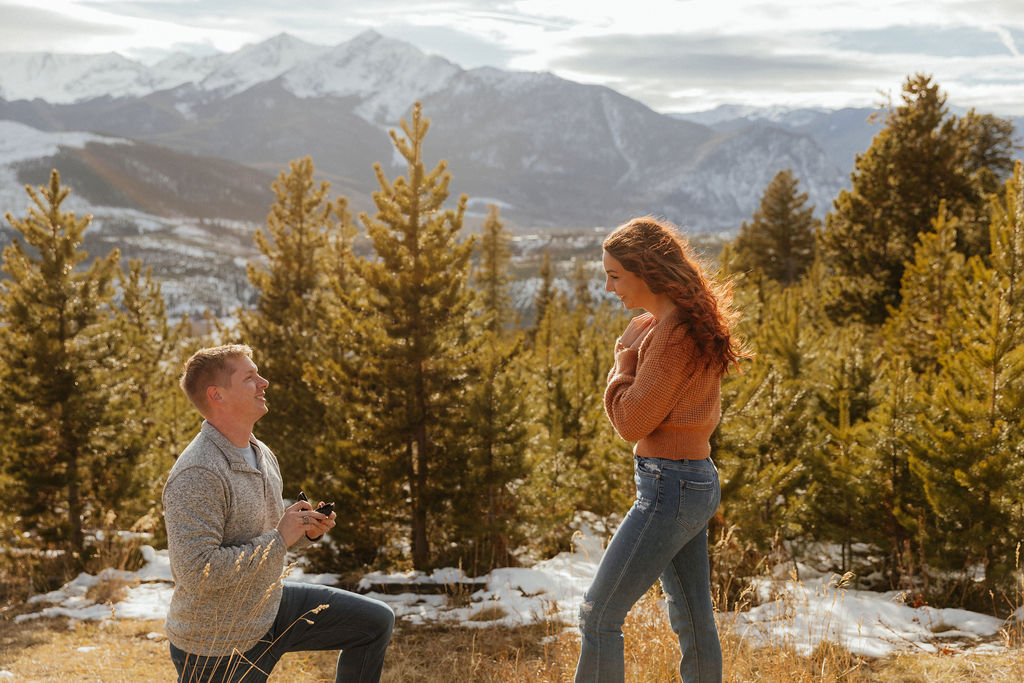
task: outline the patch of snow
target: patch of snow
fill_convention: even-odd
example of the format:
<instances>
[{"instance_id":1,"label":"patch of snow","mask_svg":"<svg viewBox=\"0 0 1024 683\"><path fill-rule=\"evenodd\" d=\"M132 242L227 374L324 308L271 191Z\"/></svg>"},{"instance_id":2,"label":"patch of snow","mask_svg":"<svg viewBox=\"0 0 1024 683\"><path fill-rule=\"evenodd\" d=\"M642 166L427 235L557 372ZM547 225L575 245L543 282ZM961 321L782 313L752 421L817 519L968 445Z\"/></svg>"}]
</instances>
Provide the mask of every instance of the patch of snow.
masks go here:
<instances>
[{"instance_id":1,"label":"patch of snow","mask_svg":"<svg viewBox=\"0 0 1024 683\"><path fill-rule=\"evenodd\" d=\"M38 130L30 126L10 120L0 120L0 165L8 164L55 155L61 147L83 148L88 142L99 142L105 144L134 144L130 140L84 132L49 132Z\"/></svg>"},{"instance_id":2,"label":"patch of snow","mask_svg":"<svg viewBox=\"0 0 1024 683\"><path fill-rule=\"evenodd\" d=\"M858 655L880 657L899 650L930 651L953 648L976 653L1002 651L996 636L1006 623L1001 619L965 610L907 606L900 592L879 593L845 588L843 580L805 565L800 569L801 581L781 576L765 580L762 589L771 592L771 600L745 611L720 614L722 632L732 632L759 646L788 646L807 654L822 640L835 641ZM580 516L571 549L528 567L500 568L473 580L485 586L455 601L445 594L368 593L390 605L399 617L409 624L454 623L465 627L514 626L545 621L573 625L584 593L595 575L607 538L598 519ZM32 597L28 604L50 603L39 611L14 617L16 622L43 617L68 617L72 628L76 620L164 619L173 589L167 551L142 546L145 567L134 573L106 568L97 577L83 573L58 590ZM456 585L470 578L459 568L441 568L432 572L368 573L359 584L366 590L376 584L430 583ZM104 580L124 580L129 586L122 601L112 604L96 604L86 597L89 588ZM339 580L334 574L309 574L295 567L287 580L332 585ZM1022 607L1011 618L1020 621L1024 616ZM149 633L149 639L164 639L163 634Z\"/></svg>"},{"instance_id":3,"label":"patch of snow","mask_svg":"<svg viewBox=\"0 0 1024 683\"><path fill-rule=\"evenodd\" d=\"M909 606L903 603L904 594L897 591L881 593L844 588L840 579L834 575L804 581L780 580L773 582L774 599L746 611L725 614L724 621L733 632L760 645L793 647L802 654L809 654L820 641L827 640L837 643L856 654L873 657L882 657L894 651L910 648L933 652L938 650L933 641L950 638L977 641L997 634L1004 624L1001 619L964 610Z\"/></svg>"}]
</instances>

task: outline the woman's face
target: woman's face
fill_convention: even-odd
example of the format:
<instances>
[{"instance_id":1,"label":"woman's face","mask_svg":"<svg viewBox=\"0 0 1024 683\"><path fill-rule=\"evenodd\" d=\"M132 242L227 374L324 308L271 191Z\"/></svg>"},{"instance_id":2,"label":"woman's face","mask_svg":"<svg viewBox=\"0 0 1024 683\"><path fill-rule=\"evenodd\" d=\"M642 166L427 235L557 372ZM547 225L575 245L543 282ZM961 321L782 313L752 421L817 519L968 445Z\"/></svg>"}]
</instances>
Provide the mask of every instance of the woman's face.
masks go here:
<instances>
[{"instance_id":1,"label":"woman's face","mask_svg":"<svg viewBox=\"0 0 1024 683\"><path fill-rule=\"evenodd\" d=\"M650 311L656 298L644 281L637 275L626 270L618 260L605 250L603 257L603 263L606 274L606 280L605 289L619 297L626 309L637 309L642 308Z\"/></svg>"}]
</instances>

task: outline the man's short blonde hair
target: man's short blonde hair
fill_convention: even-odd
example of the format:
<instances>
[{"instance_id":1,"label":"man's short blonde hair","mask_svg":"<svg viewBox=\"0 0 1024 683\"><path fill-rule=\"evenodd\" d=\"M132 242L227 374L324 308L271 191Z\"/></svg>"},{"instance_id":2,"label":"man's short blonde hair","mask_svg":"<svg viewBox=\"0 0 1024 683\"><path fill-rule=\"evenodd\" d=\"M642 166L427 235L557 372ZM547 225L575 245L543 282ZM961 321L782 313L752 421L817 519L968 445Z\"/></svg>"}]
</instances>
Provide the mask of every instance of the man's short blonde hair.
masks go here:
<instances>
[{"instance_id":1,"label":"man's short blonde hair","mask_svg":"<svg viewBox=\"0 0 1024 683\"><path fill-rule=\"evenodd\" d=\"M186 362L178 383L190 401L204 415L209 408L206 392L207 388L213 385L230 387L232 369L230 361L237 358L252 358L252 348L243 344L231 344L201 349L194 353Z\"/></svg>"}]
</instances>

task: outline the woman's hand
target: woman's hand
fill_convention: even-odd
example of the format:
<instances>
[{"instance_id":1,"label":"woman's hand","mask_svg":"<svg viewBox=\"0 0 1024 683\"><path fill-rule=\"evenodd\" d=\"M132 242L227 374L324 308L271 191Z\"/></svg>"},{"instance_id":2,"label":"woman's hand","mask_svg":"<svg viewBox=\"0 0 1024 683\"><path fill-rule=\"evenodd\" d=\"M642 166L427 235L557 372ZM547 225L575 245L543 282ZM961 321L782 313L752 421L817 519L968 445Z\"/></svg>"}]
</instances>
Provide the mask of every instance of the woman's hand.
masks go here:
<instances>
[{"instance_id":1,"label":"woman's hand","mask_svg":"<svg viewBox=\"0 0 1024 683\"><path fill-rule=\"evenodd\" d=\"M653 314L649 312L646 312L631 319L626 329L619 338L619 342L626 348L633 348L638 347L640 342L645 337L647 333L657 322Z\"/></svg>"}]
</instances>

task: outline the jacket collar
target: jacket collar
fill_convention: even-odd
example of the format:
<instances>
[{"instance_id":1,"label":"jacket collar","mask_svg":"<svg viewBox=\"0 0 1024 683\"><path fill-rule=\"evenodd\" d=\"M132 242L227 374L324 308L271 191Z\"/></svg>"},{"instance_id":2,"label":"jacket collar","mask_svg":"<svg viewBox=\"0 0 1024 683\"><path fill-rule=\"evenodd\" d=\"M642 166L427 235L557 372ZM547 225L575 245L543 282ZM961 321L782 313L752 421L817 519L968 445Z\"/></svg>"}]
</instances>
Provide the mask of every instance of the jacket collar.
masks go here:
<instances>
[{"instance_id":1,"label":"jacket collar","mask_svg":"<svg viewBox=\"0 0 1024 683\"><path fill-rule=\"evenodd\" d=\"M201 433L212 441L219 449L227 461L231 469L249 472L255 471L251 467L239 453L237 448L212 424L204 420L201 426ZM258 461L262 461L262 452L251 433L249 439L249 444L255 447L255 451Z\"/></svg>"}]
</instances>

